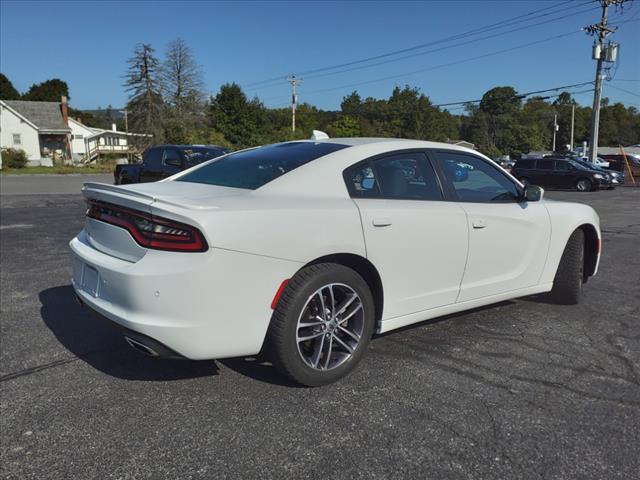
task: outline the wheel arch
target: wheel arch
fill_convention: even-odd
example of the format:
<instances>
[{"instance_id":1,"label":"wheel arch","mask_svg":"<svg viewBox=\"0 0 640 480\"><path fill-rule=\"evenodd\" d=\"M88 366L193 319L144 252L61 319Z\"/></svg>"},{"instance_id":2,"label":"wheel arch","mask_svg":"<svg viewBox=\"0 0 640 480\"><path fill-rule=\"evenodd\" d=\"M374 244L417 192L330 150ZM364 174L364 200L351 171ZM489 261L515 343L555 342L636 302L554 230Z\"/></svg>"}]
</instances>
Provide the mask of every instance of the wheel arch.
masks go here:
<instances>
[{"instance_id":1,"label":"wheel arch","mask_svg":"<svg viewBox=\"0 0 640 480\"><path fill-rule=\"evenodd\" d=\"M384 291L381 277L375 266L366 258L356 254L348 253L337 253L319 257L309 262L302 267L303 268L316 264L325 263L333 263L342 265L356 271L365 281L369 287L373 297L375 310L376 331L381 324L384 302Z\"/></svg>"},{"instance_id":2,"label":"wheel arch","mask_svg":"<svg viewBox=\"0 0 640 480\"><path fill-rule=\"evenodd\" d=\"M584 276L585 282L588 277L595 275L598 257L600 252L600 239L596 229L592 224L586 223L579 226L577 229L581 229L584 233Z\"/></svg>"}]
</instances>

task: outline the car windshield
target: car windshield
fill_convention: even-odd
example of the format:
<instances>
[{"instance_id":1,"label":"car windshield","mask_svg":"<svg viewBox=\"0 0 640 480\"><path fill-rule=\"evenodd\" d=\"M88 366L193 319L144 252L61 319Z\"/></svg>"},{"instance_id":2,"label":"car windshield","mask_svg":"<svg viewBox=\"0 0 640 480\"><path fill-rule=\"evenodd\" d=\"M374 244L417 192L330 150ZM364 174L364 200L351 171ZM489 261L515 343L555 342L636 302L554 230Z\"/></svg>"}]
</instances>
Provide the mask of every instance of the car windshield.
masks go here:
<instances>
[{"instance_id":1,"label":"car windshield","mask_svg":"<svg viewBox=\"0 0 640 480\"><path fill-rule=\"evenodd\" d=\"M230 154L194 170L175 180L180 181L248 189L256 189L296 168L325 155L347 147L347 145L319 142L303 142L290 142L265 146Z\"/></svg>"},{"instance_id":2,"label":"car windshield","mask_svg":"<svg viewBox=\"0 0 640 480\"><path fill-rule=\"evenodd\" d=\"M598 170L600 171L603 170L602 167L595 165L589 163L585 161L574 161L580 165L578 166L584 167L581 169Z\"/></svg>"},{"instance_id":3,"label":"car windshield","mask_svg":"<svg viewBox=\"0 0 640 480\"><path fill-rule=\"evenodd\" d=\"M575 167L580 170L588 170L592 168L590 167L588 168L580 162L576 161L571 161L570 159L569 163Z\"/></svg>"}]
</instances>

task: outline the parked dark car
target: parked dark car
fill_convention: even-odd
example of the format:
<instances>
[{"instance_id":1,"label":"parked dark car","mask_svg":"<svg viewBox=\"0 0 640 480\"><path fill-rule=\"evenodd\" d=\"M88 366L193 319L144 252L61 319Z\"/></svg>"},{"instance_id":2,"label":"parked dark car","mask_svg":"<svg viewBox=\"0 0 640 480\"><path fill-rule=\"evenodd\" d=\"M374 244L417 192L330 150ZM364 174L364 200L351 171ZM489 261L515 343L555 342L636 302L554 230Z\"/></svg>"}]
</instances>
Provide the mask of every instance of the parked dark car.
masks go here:
<instances>
[{"instance_id":1,"label":"parked dark car","mask_svg":"<svg viewBox=\"0 0 640 480\"><path fill-rule=\"evenodd\" d=\"M552 158L546 157L538 160L528 159L518 160L511 173L525 185L531 184L553 189L575 189L579 191L589 191L604 188L608 188L611 184L610 177L605 173L585 167L575 161L562 158Z\"/></svg>"},{"instance_id":2,"label":"parked dark car","mask_svg":"<svg viewBox=\"0 0 640 480\"><path fill-rule=\"evenodd\" d=\"M625 180L625 176L624 171L621 172L619 171L594 165L589 162L582 160L573 160L577 163L587 168L599 171L599 172L607 174L609 177L612 185L608 188L614 188L618 185L624 184Z\"/></svg>"},{"instance_id":3,"label":"parked dark car","mask_svg":"<svg viewBox=\"0 0 640 480\"><path fill-rule=\"evenodd\" d=\"M626 163L623 154L605 154L601 156L606 160L610 162L610 168L619 171L624 172L628 174L630 167L633 177L637 180L640 176L640 159L636 155L630 154L626 154ZM627 169L627 163L628 161L628 168Z\"/></svg>"},{"instance_id":4,"label":"parked dark car","mask_svg":"<svg viewBox=\"0 0 640 480\"><path fill-rule=\"evenodd\" d=\"M216 146L176 145L159 145L147 149L144 153L141 163L117 165L114 174L115 184L126 184L158 181L201 163L228 153L226 149Z\"/></svg>"}]
</instances>

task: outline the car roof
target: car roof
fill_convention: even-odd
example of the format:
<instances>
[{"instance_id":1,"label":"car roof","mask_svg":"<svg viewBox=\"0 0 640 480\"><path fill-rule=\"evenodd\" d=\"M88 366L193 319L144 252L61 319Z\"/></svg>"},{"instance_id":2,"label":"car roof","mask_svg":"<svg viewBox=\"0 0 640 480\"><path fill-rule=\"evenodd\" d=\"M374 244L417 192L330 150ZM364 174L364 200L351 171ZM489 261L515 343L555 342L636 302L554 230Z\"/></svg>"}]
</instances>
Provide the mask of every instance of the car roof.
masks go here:
<instances>
[{"instance_id":1,"label":"car roof","mask_svg":"<svg viewBox=\"0 0 640 480\"><path fill-rule=\"evenodd\" d=\"M305 140L309 142L320 143L331 143L349 146L354 146L378 144L393 142L412 144L420 143L425 148L448 148L464 150L470 150L465 147L450 143L419 140L400 138L374 137L337 137L335 138L317 139Z\"/></svg>"},{"instance_id":2,"label":"car roof","mask_svg":"<svg viewBox=\"0 0 640 480\"><path fill-rule=\"evenodd\" d=\"M271 181L256 190L256 194L281 194L301 196L330 196L341 197L348 196L344 182L341 178L345 169L363 160L379 155L402 150L439 149L473 154L495 164L492 160L479 152L462 146L446 143L407 139L389 138L352 137L348 138L335 138L300 140L284 143L307 142L318 144L335 144L347 147L319 157Z\"/></svg>"}]
</instances>

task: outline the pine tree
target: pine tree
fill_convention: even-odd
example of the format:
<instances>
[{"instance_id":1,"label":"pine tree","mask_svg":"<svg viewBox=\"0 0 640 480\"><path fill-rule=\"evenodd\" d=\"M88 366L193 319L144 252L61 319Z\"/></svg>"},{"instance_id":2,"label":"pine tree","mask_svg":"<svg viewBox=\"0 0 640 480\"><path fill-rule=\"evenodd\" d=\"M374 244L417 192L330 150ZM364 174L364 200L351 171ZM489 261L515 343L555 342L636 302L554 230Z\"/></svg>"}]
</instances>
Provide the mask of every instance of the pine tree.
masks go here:
<instances>
[{"instance_id":1,"label":"pine tree","mask_svg":"<svg viewBox=\"0 0 640 480\"><path fill-rule=\"evenodd\" d=\"M125 79L124 86L129 95L127 109L129 116L129 127L131 131L153 135L152 143L156 144L162 143L164 139L163 122L164 104L161 93L159 81L159 72L160 64L154 53L154 49L148 44L137 44L133 55L128 61L128 70Z\"/></svg>"}]
</instances>

